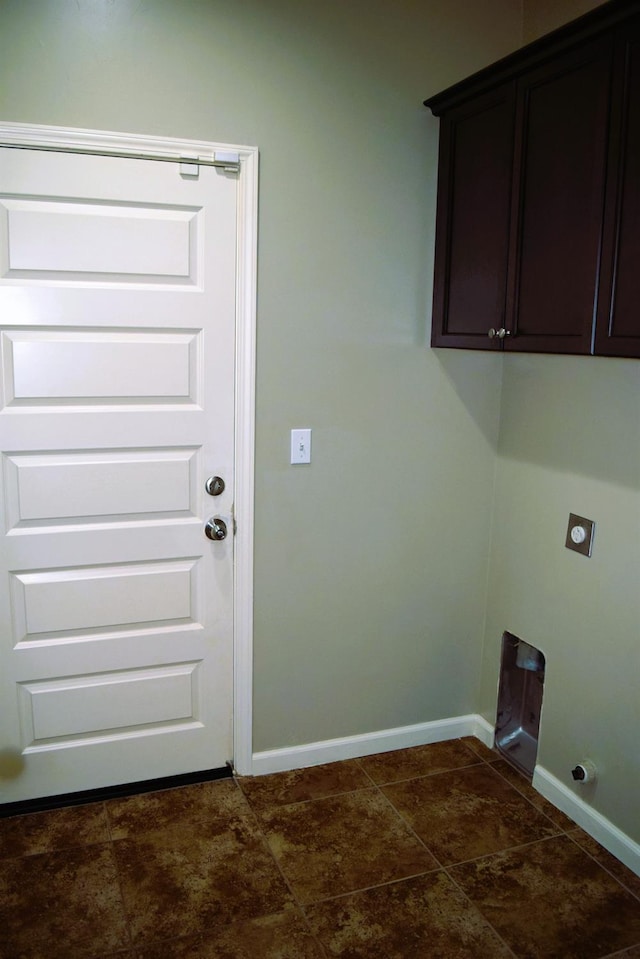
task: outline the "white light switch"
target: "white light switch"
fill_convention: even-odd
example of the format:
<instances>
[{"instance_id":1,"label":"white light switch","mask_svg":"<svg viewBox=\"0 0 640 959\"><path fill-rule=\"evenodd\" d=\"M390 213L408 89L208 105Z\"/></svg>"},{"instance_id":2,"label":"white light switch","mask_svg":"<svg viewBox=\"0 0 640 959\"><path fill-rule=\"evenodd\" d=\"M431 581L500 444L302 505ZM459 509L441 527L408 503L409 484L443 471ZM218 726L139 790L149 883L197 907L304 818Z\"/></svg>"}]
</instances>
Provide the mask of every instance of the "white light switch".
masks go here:
<instances>
[{"instance_id":1,"label":"white light switch","mask_svg":"<svg viewBox=\"0 0 640 959\"><path fill-rule=\"evenodd\" d=\"M291 429L291 465L306 464L311 463L311 429Z\"/></svg>"}]
</instances>

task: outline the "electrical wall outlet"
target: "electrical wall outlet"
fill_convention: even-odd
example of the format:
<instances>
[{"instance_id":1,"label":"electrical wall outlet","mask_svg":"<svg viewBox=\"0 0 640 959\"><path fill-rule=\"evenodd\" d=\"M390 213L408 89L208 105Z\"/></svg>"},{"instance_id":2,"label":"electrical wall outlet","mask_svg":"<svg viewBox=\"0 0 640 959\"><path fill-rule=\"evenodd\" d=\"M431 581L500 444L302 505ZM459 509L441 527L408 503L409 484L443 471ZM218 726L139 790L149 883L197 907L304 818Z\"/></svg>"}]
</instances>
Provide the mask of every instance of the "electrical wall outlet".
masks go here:
<instances>
[{"instance_id":1,"label":"electrical wall outlet","mask_svg":"<svg viewBox=\"0 0 640 959\"><path fill-rule=\"evenodd\" d=\"M565 545L566 547L589 557L591 556L594 536L595 522L575 514L570 514Z\"/></svg>"}]
</instances>

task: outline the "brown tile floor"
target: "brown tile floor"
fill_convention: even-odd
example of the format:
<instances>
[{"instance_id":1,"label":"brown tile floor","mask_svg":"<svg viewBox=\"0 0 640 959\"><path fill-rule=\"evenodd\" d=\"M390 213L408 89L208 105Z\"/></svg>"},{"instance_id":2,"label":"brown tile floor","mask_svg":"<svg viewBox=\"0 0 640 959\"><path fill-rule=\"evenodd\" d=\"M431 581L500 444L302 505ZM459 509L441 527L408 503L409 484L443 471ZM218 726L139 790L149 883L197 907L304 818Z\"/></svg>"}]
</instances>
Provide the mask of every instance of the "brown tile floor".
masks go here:
<instances>
[{"instance_id":1,"label":"brown tile floor","mask_svg":"<svg viewBox=\"0 0 640 959\"><path fill-rule=\"evenodd\" d=\"M640 880L545 800L505 762L472 738L254 779L225 780L66 809L0 820L0 959L331 959L605 959L640 959Z\"/></svg>"}]
</instances>

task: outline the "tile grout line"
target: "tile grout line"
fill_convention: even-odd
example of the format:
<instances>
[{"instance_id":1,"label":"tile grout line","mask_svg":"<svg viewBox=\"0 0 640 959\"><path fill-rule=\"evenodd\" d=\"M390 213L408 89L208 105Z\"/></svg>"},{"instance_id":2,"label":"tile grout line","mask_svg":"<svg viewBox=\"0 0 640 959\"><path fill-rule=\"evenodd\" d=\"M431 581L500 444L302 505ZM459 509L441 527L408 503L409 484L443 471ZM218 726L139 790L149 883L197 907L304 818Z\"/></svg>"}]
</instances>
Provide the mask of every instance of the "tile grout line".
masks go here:
<instances>
[{"instance_id":1,"label":"tile grout line","mask_svg":"<svg viewBox=\"0 0 640 959\"><path fill-rule=\"evenodd\" d=\"M127 937L127 942L117 947L115 951L107 954L107 959L112 956L116 957L122 954L127 955L133 947L121 889L118 866L113 853L109 829L109 836L103 839L74 845L28 853L3 859L1 863L18 862L25 860L33 861L41 857L59 857L67 862L70 855L77 854L81 851L103 847L109 849L116 880L116 886L125 923L125 930ZM92 938L81 938L75 944L78 948L87 949L86 954L88 958L90 949L92 957L96 955L93 949L94 943ZM45 949L47 941L36 935L29 945L41 946Z\"/></svg>"},{"instance_id":2,"label":"tile grout line","mask_svg":"<svg viewBox=\"0 0 640 959\"><path fill-rule=\"evenodd\" d=\"M479 862L483 860L487 860L491 858L500 856L504 854L516 852L532 847L539 844L554 841L562 837L562 835L547 836L521 843L468 859L453 862L443 865L442 868L447 869Z\"/></svg>"},{"instance_id":3,"label":"tile grout line","mask_svg":"<svg viewBox=\"0 0 640 959\"><path fill-rule=\"evenodd\" d=\"M264 852L274 864L293 900L293 906L297 908L297 913L303 921L311 938L326 959L326 953L322 944L315 936L310 928L302 906L280 866L269 845L258 815L234 776L232 780L237 793L242 800L244 808L239 815L246 815L248 820L254 825L258 835L260 845ZM175 936L169 938L137 943L133 939L126 910L125 915L130 942L128 946L123 947L124 954L128 956L127 949L136 951L151 948L159 948L204 933L205 930L198 930ZM287 905L276 913L271 912L236 920L226 921L225 926L229 928L241 922L250 922L268 918L269 916L287 913ZM117 959L118 953L108 955L105 959ZM190 826L191 822L184 823L181 819L180 826ZM125 841L131 837L123 837ZM114 839L114 843L122 840Z\"/></svg>"},{"instance_id":4,"label":"tile grout line","mask_svg":"<svg viewBox=\"0 0 640 959\"><path fill-rule=\"evenodd\" d=\"M446 875L463 896L468 903L481 915L483 919L489 926L497 937L504 945L508 952L516 959L520 959L517 955L490 921L482 912L479 908L471 899L466 892L454 878L450 871L450 867L445 866L443 868ZM499 760L497 758L490 761L481 756L484 764L499 775L502 775L494 768L494 764ZM501 778L510 785L513 786L505 777L501 776ZM522 795L516 787L512 787ZM550 839L555 837L546 837ZM536 840L540 842L545 840ZM469 860L473 862L478 860ZM460 865L459 862L454 865ZM474 749L471 745L469 748ZM522 797L530 801L526 797ZM480 858L487 858L485 857L477 857ZM532 845L532 843L526 845Z\"/></svg>"},{"instance_id":5,"label":"tile grout line","mask_svg":"<svg viewBox=\"0 0 640 959\"><path fill-rule=\"evenodd\" d=\"M491 768L500 757L490 761L478 755L478 762L469 763L468 765L436 770L429 773L399 780L391 780L377 783L356 757L354 760L371 782L372 786L365 786L350 790L291 803L274 804L273 808L278 809L340 797L375 788L400 821L431 856L437 864L433 869L422 871L408 876L390 880L318 900L318 902L330 901L357 892L361 892L382 887L440 870L446 870L450 867L468 863L528 847L551 839L555 839L564 834L563 830L542 813L555 829L560 830L557 834L506 847L495 852L448 864L443 863L425 841L420 836L384 792L383 787L425 779L435 776L464 770L483 764ZM503 781L529 803L536 812L540 812L534 804L496 770L497 773ZM466 747L471 751L473 747Z\"/></svg>"},{"instance_id":6,"label":"tile grout line","mask_svg":"<svg viewBox=\"0 0 640 959\"><path fill-rule=\"evenodd\" d=\"M393 785L397 782L410 782L416 779L423 779L442 773L454 772L458 769L465 769L481 764L490 765L482 757L478 757L478 762L474 762L462 767L454 767L450 769L440 769L422 776L411 777L407 779L378 783L356 759L357 764L369 779L386 804L405 827L431 856L436 864L435 868L373 885L317 900L318 903L336 901L364 893L373 890L401 884L420 877L440 872L445 874L454 887L459 891L472 910L493 933L514 959L518 958L489 920L483 914L449 873L446 866L439 859L428 845L420 836L384 792L382 786ZM305 904L300 905L305 910ZM362 790L350 790L356 792ZM310 903L310 907L316 903ZM307 800L311 802L316 800Z\"/></svg>"},{"instance_id":7,"label":"tile grout line","mask_svg":"<svg viewBox=\"0 0 640 959\"><path fill-rule=\"evenodd\" d=\"M125 925L128 941L128 948L133 949L137 948L134 941L132 926L125 900L119 862L116 853L116 847L115 845L118 840L114 838L111 819L108 807L108 803L106 800L103 805L109 836L109 840L116 876L121 905L125 921Z\"/></svg>"},{"instance_id":8,"label":"tile grout line","mask_svg":"<svg viewBox=\"0 0 640 959\"><path fill-rule=\"evenodd\" d=\"M501 779L507 783L539 813L547 819L557 829L564 834L567 830L555 823L551 817L536 805L533 801L525 792L512 782L497 769L496 770L492 764L488 764ZM571 819L572 826L576 825ZM565 813L566 819L570 819Z\"/></svg>"},{"instance_id":9,"label":"tile grout line","mask_svg":"<svg viewBox=\"0 0 640 959\"><path fill-rule=\"evenodd\" d=\"M396 816L415 838L432 857L436 863L438 869L443 868L443 865L438 857L427 844L419 835L413 827L404 817L384 792L381 786L377 786L377 790L384 800L387 805L392 809ZM436 870L427 870L428 873ZM407 779L407 782L412 781Z\"/></svg>"},{"instance_id":10,"label":"tile grout line","mask_svg":"<svg viewBox=\"0 0 640 959\"><path fill-rule=\"evenodd\" d=\"M317 905L334 902L354 896L384 888L397 885L427 876L434 875L439 872L444 872L444 867L438 867L426 872L420 872L406 876L399 877L369 886L360 887L333 895L324 897L302 905L302 909L311 908Z\"/></svg>"},{"instance_id":11,"label":"tile grout line","mask_svg":"<svg viewBox=\"0 0 640 959\"><path fill-rule=\"evenodd\" d=\"M233 779L253 818L260 835L264 848L273 861L303 920L310 936L313 941L320 949L323 956L327 957L326 951L322 942L316 937L311 928L304 904L300 900L293 887L272 850L258 814L247 795L244 792L234 776Z\"/></svg>"},{"instance_id":12,"label":"tile grout line","mask_svg":"<svg viewBox=\"0 0 640 959\"><path fill-rule=\"evenodd\" d=\"M321 903L336 901L377 889L398 884L440 871L441 867L438 860L424 842L408 824L382 791L379 785L372 777L360 764L356 758L355 763L365 775L370 783L361 787L324 796L320 796L297 802L274 804L272 808L279 810L309 804L364 792L375 792L382 797L386 805L393 811L394 815L432 857L436 864L434 868L399 877L371 885L348 890L333 896L326 896L307 903L301 902L289 882L278 861L269 850L295 901L303 913L305 921L313 938L321 947L324 955L327 955L322 942L315 937L309 925L307 910ZM250 800L245 796L250 806Z\"/></svg>"},{"instance_id":13,"label":"tile grout line","mask_svg":"<svg viewBox=\"0 0 640 959\"><path fill-rule=\"evenodd\" d=\"M502 936L480 909L470 898L449 870L465 865L496 857L501 855L520 851L542 843L552 842L560 838L569 839L579 849L591 858L597 866L601 868L604 872L608 872L602 865L567 834L564 832L558 835L545 837L540 839L508 848L497 852L467 860L453 863L443 866L443 870L455 885L483 917L503 942ZM594 956L593 959L624 959L630 949L635 948L640 942L632 944L615 953L607 953L601 956ZM516 959L521 958L505 943ZM623 884L616 880L626 890ZM615 876L608 874L615 880Z\"/></svg>"},{"instance_id":14,"label":"tile grout line","mask_svg":"<svg viewBox=\"0 0 640 959\"><path fill-rule=\"evenodd\" d=\"M568 839L572 842L594 862L598 867L604 871L620 885L627 892L640 902L640 892L637 893L626 885L625 882L618 877L606 866L602 863L590 852L581 845L570 833L576 831L571 829L571 832L567 831L565 833ZM582 828L576 825L575 830Z\"/></svg>"},{"instance_id":15,"label":"tile grout line","mask_svg":"<svg viewBox=\"0 0 640 959\"><path fill-rule=\"evenodd\" d=\"M387 802L405 824L433 857L435 861L439 864L438 869L445 874L455 887L463 896L473 910L492 931L497 938L505 947L514 959L520 959L517 955L505 941L500 933L456 881L451 874L448 867L436 856L434 852L422 838L417 834L413 828L404 818L400 812L382 790L381 785L394 785L395 782L377 785L380 792ZM462 862L472 862L498 855L503 852L511 851L519 848L526 847L547 839L558 838L555 836L547 837L543 840L535 840L530 843L522 844L484 856L476 857L471 860L466 860ZM457 767L451 770L441 770L438 772L454 772L460 769L466 769L479 764L474 763L469 766ZM479 757L481 762L485 765L491 768L492 764ZM500 777L517 792L519 792L504 777ZM401 780L401 782L409 782L413 780ZM464 863L448 864L450 865L460 865ZM424 776L414 778L428 778Z\"/></svg>"},{"instance_id":16,"label":"tile grout line","mask_svg":"<svg viewBox=\"0 0 640 959\"><path fill-rule=\"evenodd\" d=\"M530 847L540 842L544 842L564 836L570 839L579 847L577 842L567 835L567 831L563 828L559 826L548 816L533 803L531 799L498 770L494 768L494 764L498 761L499 757L492 761L486 760L479 755L479 761L483 763L497 775L522 798L539 814L543 816L558 833L554 835L509 847L487 855L446 865L441 863L439 859L435 854L416 832L413 828L396 808L390 799L386 796L381 787L384 785L393 785L397 782L409 782L415 779L424 779L431 775L435 775L438 773L431 773L424 776L413 777L413 779L401 780L384 783L376 784L379 790L386 800L400 817L405 824L439 864L440 871L444 872L449 879L459 891L474 910L489 927L508 951L516 959L520 959L517 955L505 941L500 933L483 913L480 909L470 898L465 891L458 883L451 874L450 868L467 863L476 862L480 860ZM471 762L468 766L455 767L451 770L438 770L438 772L454 772L460 769L466 769L479 764ZM608 872L594 857L591 857L598 866ZM621 959L623 959L625 952L619 954ZM627 889L623 884L616 880L623 888ZM609 959L616 959L613 956ZM602 957L602 959L607 959L607 957ZM471 750L473 747L467 747ZM613 875L612 878L617 879ZM366 770L363 770L367 775Z\"/></svg>"},{"instance_id":17,"label":"tile grout line","mask_svg":"<svg viewBox=\"0 0 640 959\"><path fill-rule=\"evenodd\" d=\"M443 867L444 872L457 890L458 890L474 911L481 916L482 920L486 923L514 959L521 959L511 948L499 932L479 908L471 899L466 892L454 878L447 867Z\"/></svg>"},{"instance_id":18,"label":"tile grout line","mask_svg":"<svg viewBox=\"0 0 640 959\"><path fill-rule=\"evenodd\" d=\"M397 784L425 779L432 775L446 774L465 770L479 764L471 764L467 766L455 767L445 770L439 770L426 776L419 776L404 780L393 781L376 784L385 799L391 806L402 821L411 831L438 863L440 868L446 869L448 865L457 865L467 862L471 862L509 851L528 846L540 841L556 838L564 832L550 820L552 827L561 831L555 835L546 837L525 843L521 843L498 850L494 853L485 854L468 860L463 860L459 863L448 864L442 863L435 853L417 833L396 807L393 802L382 790L382 786L392 786ZM538 812L540 811L505 778L501 776L501 779L524 799ZM484 764L491 768L493 763L480 759Z\"/></svg>"},{"instance_id":19,"label":"tile grout line","mask_svg":"<svg viewBox=\"0 0 640 959\"><path fill-rule=\"evenodd\" d=\"M624 881L614 874L607 866L602 863L591 853L580 844L571 834L581 828L568 816L564 814L571 824L569 828L562 827L556 823L544 812L521 790L497 769L493 771L510 785L540 814L546 817L553 826L559 830L558 835L563 835L568 838L594 861L600 868L606 872L621 886L635 898L640 901L640 895L635 892L626 885Z\"/></svg>"}]
</instances>

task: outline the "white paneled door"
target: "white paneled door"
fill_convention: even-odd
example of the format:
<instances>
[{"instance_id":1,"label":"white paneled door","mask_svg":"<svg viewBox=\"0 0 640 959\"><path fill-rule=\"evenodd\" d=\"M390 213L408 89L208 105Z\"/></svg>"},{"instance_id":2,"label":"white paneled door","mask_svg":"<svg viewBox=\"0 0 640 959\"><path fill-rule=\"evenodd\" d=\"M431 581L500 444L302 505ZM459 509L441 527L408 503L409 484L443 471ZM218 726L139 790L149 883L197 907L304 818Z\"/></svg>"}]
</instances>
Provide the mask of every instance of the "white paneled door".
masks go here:
<instances>
[{"instance_id":1,"label":"white paneled door","mask_svg":"<svg viewBox=\"0 0 640 959\"><path fill-rule=\"evenodd\" d=\"M0 148L0 161L1 537L0 550L0 751L12 770L0 780L0 801L8 802L222 767L232 757L234 409L237 175L201 165L197 176L183 174L178 164L148 160ZM214 515L227 522L227 539L212 541L205 536L205 522ZM218 496L207 495L204 484L209 476L222 476L226 488Z\"/></svg>"}]
</instances>

